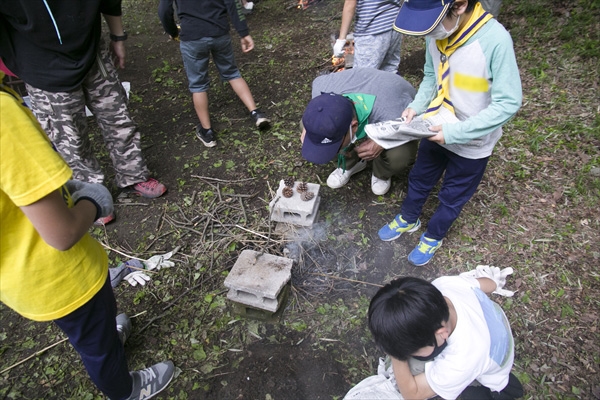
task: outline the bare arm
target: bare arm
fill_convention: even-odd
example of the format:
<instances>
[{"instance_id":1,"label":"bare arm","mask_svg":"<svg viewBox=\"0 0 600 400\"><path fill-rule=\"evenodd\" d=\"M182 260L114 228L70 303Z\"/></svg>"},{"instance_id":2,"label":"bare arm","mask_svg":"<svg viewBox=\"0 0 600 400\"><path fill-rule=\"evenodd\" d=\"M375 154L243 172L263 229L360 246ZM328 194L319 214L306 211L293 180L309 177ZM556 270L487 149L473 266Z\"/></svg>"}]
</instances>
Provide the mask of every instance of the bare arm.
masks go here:
<instances>
[{"instance_id":1,"label":"bare arm","mask_svg":"<svg viewBox=\"0 0 600 400\"><path fill-rule=\"evenodd\" d=\"M109 28L110 33L117 36L123 36L125 31L124 30L121 16L115 16L104 14L105 20ZM112 51L116 58L115 64L121 69L125 68L125 61L126 53L124 43L123 41L111 41L111 47Z\"/></svg>"},{"instance_id":2,"label":"bare arm","mask_svg":"<svg viewBox=\"0 0 600 400\"><path fill-rule=\"evenodd\" d=\"M428 383L424 373L413 376L407 361L401 361L392 357L392 365L398 388L404 399L427 399L437 395L431 388Z\"/></svg>"},{"instance_id":3,"label":"bare arm","mask_svg":"<svg viewBox=\"0 0 600 400\"><path fill-rule=\"evenodd\" d=\"M340 32L338 39L346 39L348 33L352 22L354 18L357 2L357 0L345 0L342 13L342 18Z\"/></svg>"},{"instance_id":4,"label":"bare arm","mask_svg":"<svg viewBox=\"0 0 600 400\"><path fill-rule=\"evenodd\" d=\"M475 278L479 281L480 288L483 292L489 295L490 294L495 291L497 286L496 284L492 279L486 278Z\"/></svg>"},{"instance_id":5,"label":"bare arm","mask_svg":"<svg viewBox=\"0 0 600 400\"><path fill-rule=\"evenodd\" d=\"M97 210L95 205L91 202L84 199L80 201L72 208L68 208L63 199L60 190L56 190L34 203L20 208L33 225L36 230L47 244L61 251L68 250L80 240L88 230L92 224L96 215Z\"/></svg>"}]
</instances>

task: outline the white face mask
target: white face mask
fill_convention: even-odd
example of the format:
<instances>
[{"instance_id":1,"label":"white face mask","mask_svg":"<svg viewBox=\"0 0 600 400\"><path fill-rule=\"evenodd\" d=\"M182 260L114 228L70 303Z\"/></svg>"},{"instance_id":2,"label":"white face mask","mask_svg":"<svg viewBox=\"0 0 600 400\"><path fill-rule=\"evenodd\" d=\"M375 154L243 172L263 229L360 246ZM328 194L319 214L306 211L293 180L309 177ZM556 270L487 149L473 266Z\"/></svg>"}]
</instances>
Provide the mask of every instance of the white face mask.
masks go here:
<instances>
[{"instance_id":1,"label":"white face mask","mask_svg":"<svg viewBox=\"0 0 600 400\"><path fill-rule=\"evenodd\" d=\"M455 26L451 29L447 31L443 24L443 21L438 24L434 29L434 30L427 35L425 36L428 36L436 40L442 40L447 38L453 34L458 28L460 20L460 15L459 15L456 22Z\"/></svg>"}]
</instances>

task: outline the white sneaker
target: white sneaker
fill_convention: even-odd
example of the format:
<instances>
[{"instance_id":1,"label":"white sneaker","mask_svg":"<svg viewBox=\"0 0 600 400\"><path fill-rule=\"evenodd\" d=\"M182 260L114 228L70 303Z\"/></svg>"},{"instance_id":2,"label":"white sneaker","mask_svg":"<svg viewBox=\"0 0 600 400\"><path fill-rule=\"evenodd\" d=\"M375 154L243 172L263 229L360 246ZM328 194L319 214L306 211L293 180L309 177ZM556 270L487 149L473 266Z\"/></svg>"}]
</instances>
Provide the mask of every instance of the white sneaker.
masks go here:
<instances>
[{"instance_id":1,"label":"white sneaker","mask_svg":"<svg viewBox=\"0 0 600 400\"><path fill-rule=\"evenodd\" d=\"M329 176L327 180L327 184L330 188L335 189L339 188L347 184L351 176L365 169L367 165L367 162L363 160L359 160L351 169L347 169L344 173L341 168L338 168L332 172Z\"/></svg>"},{"instance_id":2,"label":"white sneaker","mask_svg":"<svg viewBox=\"0 0 600 400\"><path fill-rule=\"evenodd\" d=\"M383 195L387 193L391 187L391 179L385 180L380 179L372 175L371 181L371 185L372 191L375 195Z\"/></svg>"},{"instance_id":3,"label":"white sneaker","mask_svg":"<svg viewBox=\"0 0 600 400\"><path fill-rule=\"evenodd\" d=\"M251 11L253 9L254 3L252 2L247 2L244 6L245 9Z\"/></svg>"}]
</instances>

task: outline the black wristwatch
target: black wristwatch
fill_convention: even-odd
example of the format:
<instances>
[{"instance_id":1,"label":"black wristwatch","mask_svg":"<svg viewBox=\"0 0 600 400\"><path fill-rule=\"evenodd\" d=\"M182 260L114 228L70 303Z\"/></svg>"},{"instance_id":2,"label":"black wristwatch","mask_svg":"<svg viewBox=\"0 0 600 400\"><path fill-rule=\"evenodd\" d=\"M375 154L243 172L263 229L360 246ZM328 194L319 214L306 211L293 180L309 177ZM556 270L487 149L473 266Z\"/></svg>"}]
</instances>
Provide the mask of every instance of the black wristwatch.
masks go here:
<instances>
[{"instance_id":1,"label":"black wristwatch","mask_svg":"<svg viewBox=\"0 0 600 400\"><path fill-rule=\"evenodd\" d=\"M117 42L119 41L123 41L127 40L128 36L126 31L123 31L123 35L119 36L115 35L111 33L110 36L111 41Z\"/></svg>"}]
</instances>

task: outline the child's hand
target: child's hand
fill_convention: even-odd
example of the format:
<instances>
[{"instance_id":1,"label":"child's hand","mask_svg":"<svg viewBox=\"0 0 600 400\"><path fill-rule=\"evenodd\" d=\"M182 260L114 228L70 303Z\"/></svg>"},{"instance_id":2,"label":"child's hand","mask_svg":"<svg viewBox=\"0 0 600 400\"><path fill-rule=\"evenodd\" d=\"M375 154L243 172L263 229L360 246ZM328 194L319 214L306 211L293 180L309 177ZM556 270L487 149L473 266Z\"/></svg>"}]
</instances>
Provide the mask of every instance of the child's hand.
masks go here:
<instances>
[{"instance_id":1,"label":"child's hand","mask_svg":"<svg viewBox=\"0 0 600 400\"><path fill-rule=\"evenodd\" d=\"M438 126L433 126L428 129L433 132L437 132L438 133L434 136L428 138L429 141L432 141L439 144L445 144L445 141L442 129L442 125L436 125Z\"/></svg>"},{"instance_id":2,"label":"child's hand","mask_svg":"<svg viewBox=\"0 0 600 400\"><path fill-rule=\"evenodd\" d=\"M406 108L403 112L401 116L404 118L405 118L405 123L409 124L416 115L416 111L411 108Z\"/></svg>"},{"instance_id":3,"label":"child's hand","mask_svg":"<svg viewBox=\"0 0 600 400\"><path fill-rule=\"evenodd\" d=\"M241 39L241 47L243 52L245 53L251 51L254 47L254 43L252 37L249 35L246 36L242 38Z\"/></svg>"},{"instance_id":4,"label":"child's hand","mask_svg":"<svg viewBox=\"0 0 600 400\"><path fill-rule=\"evenodd\" d=\"M373 160L379 156L383 150L383 147L380 146L372 140L368 139L355 147L355 150L358 156L359 157L364 160L367 161Z\"/></svg>"},{"instance_id":5,"label":"child's hand","mask_svg":"<svg viewBox=\"0 0 600 400\"><path fill-rule=\"evenodd\" d=\"M122 41L111 41L111 49L113 57L113 63L117 68L124 69L125 67L126 52L124 42Z\"/></svg>"},{"instance_id":6,"label":"child's hand","mask_svg":"<svg viewBox=\"0 0 600 400\"><path fill-rule=\"evenodd\" d=\"M94 204L97 210L95 220L99 218L109 216L113 211L113 203L112 196L108 189L101 184L95 183L91 183L75 180L70 180L65 184L70 194L74 204L82 200L87 200Z\"/></svg>"}]
</instances>

